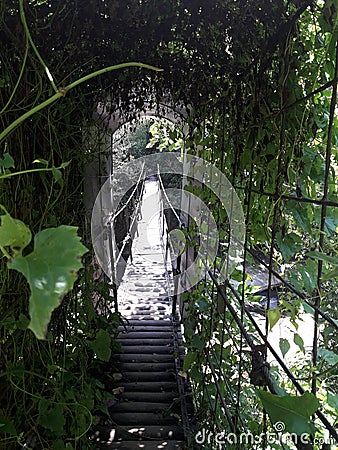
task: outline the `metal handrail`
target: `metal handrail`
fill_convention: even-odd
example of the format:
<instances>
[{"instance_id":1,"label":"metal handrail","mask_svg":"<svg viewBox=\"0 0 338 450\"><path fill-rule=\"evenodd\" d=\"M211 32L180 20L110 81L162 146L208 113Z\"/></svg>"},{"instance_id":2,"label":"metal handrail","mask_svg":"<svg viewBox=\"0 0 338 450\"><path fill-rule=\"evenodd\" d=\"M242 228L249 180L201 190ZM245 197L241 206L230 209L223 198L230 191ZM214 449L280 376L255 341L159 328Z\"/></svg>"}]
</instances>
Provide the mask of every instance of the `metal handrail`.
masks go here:
<instances>
[{"instance_id":1,"label":"metal handrail","mask_svg":"<svg viewBox=\"0 0 338 450\"><path fill-rule=\"evenodd\" d=\"M300 384L270 343L247 308L243 309L248 318L255 328L265 347L268 348L275 358L278 363L301 395L306 391ZM215 275L212 271L208 270L208 274L213 282L218 292L221 296L237 325L242 335L251 349L251 351L255 351L256 345L251 337L245 328L243 323L237 314L233 306L225 295L221 286L218 282ZM315 414L334 438L338 441L338 433L330 423L324 414L318 409ZM262 368L266 381L267 385L272 393L277 394L276 383L267 365ZM278 277L281 281L310 306L315 309L313 305L307 301L305 295L296 290L275 271L271 272ZM161 190L168 204L178 221L181 227L182 223L176 211L173 207L166 193L160 174L158 174ZM317 307L319 314L337 328L338 328L335 322ZM227 285L230 289L238 301L242 304L242 300L234 288L228 281ZM224 397L218 392L222 401L223 408L225 404ZM202 260L202 261L207 268L206 262ZM216 375L212 370L213 376ZM247 249L250 253L252 252Z\"/></svg>"}]
</instances>

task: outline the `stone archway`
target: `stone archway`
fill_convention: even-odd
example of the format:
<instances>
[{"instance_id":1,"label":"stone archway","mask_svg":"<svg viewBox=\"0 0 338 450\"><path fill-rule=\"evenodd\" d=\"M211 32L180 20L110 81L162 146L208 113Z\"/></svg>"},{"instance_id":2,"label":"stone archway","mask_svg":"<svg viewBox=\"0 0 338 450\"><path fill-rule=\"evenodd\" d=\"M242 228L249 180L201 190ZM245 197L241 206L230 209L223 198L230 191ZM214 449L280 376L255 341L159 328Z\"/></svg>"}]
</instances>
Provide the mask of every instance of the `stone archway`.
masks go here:
<instances>
[{"instance_id":1,"label":"stone archway","mask_svg":"<svg viewBox=\"0 0 338 450\"><path fill-rule=\"evenodd\" d=\"M90 161L86 162L84 166L84 187L85 205L87 222L89 223L92 209L96 198L99 192L101 187L111 174L112 162L111 150L112 146L112 137L118 129L132 120L142 116L163 118L173 123L183 130L189 114L188 109L182 105L176 105L168 98L162 102L155 103L154 99L150 96L143 109L134 111L130 117L119 108L111 111L111 103L108 98L106 103L98 103L96 110L93 114L93 123L86 132L87 137L84 137L84 146L87 151L92 154ZM103 149L97 148L92 148L99 144L104 147Z\"/></svg>"},{"instance_id":2,"label":"stone archway","mask_svg":"<svg viewBox=\"0 0 338 450\"><path fill-rule=\"evenodd\" d=\"M132 112L132 121L129 113L128 115L117 108L112 113L109 100L106 104L99 103L93 115L93 121L91 126L85 129L84 144L84 149L90 156L84 166L84 190L87 227L88 231L91 227L91 217L94 204L102 186L112 176L113 162L113 137L120 128L134 120L143 117L153 117L165 119L181 129L183 129L187 121L188 114L188 110L182 106L175 106L171 103L162 103L154 105L153 101L149 100L146 105L145 109ZM124 239L123 233L128 232L127 227L123 227L123 222L129 223L129 216L119 218L120 222L121 234L120 238ZM109 238L104 246L106 255L114 255L114 251L108 243ZM99 278L103 275L103 271L99 269L97 275ZM87 236L88 242L91 242L90 230ZM114 264L110 256L112 271ZM123 214L128 214L126 209ZM113 296L116 297L117 290Z\"/></svg>"}]
</instances>

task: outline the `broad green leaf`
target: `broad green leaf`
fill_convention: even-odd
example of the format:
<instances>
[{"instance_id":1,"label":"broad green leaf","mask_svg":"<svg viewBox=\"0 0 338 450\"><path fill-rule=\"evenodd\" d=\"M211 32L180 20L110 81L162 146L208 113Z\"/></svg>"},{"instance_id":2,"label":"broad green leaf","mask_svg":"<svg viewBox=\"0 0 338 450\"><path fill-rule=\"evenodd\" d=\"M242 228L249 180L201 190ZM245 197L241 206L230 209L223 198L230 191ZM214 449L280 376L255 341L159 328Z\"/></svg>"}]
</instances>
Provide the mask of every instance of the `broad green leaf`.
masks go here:
<instances>
[{"instance_id":1,"label":"broad green leaf","mask_svg":"<svg viewBox=\"0 0 338 450\"><path fill-rule=\"evenodd\" d=\"M302 291L303 289L303 283L298 272L294 271L293 270L290 274L289 272L289 281L293 286L293 287L299 291Z\"/></svg>"},{"instance_id":2,"label":"broad green leaf","mask_svg":"<svg viewBox=\"0 0 338 450\"><path fill-rule=\"evenodd\" d=\"M325 262L327 262L334 265L338 265L338 257L335 257L327 255L324 253L317 251L310 251L312 252L307 252L306 255L311 257L315 259L321 260Z\"/></svg>"},{"instance_id":3,"label":"broad green leaf","mask_svg":"<svg viewBox=\"0 0 338 450\"><path fill-rule=\"evenodd\" d=\"M31 240L31 233L29 229L22 221L12 218L9 214L5 214L0 217L1 221L0 230L0 247L4 248L9 247L11 250L13 255L21 255L23 249L28 245Z\"/></svg>"},{"instance_id":4,"label":"broad green leaf","mask_svg":"<svg viewBox=\"0 0 338 450\"><path fill-rule=\"evenodd\" d=\"M322 278L323 281L326 281L331 280L337 278L338 278L338 267L334 267L336 268L334 269L328 273L325 274Z\"/></svg>"},{"instance_id":5,"label":"broad green leaf","mask_svg":"<svg viewBox=\"0 0 338 450\"><path fill-rule=\"evenodd\" d=\"M271 331L273 327L279 320L281 316L281 313L279 309L277 308L272 308L268 310L267 314L270 327L270 331Z\"/></svg>"},{"instance_id":6,"label":"broad green leaf","mask_svg":"<svg viewBox=\"0 0 338 450\"><path fill-rule=\"evenodd\" d=\"M311 223L308 216L308 206L306 205L298 204L297 202L291 201L287 203L287 205L288 210L292 213L295 220L298 226L303 230L308 231L306 232L311 232Z\"/></svg>"},{"instance_id":7,"label":"broad green leaf","mask_svg":"<svg viewBox=\"0 0 338 450\"><path fill-rule=\"evenodd\" d=\"M196 349L201 350L204 348L205 344L201 338L196 334L195 334L192 339L191 344L192 347Z\"/></svg>"},{"instance_id":8,"label":"broad green leaf","mask_svg":"<svg viewBox=\"0 0 338 450\"><path fill-rule=\"evenodd\" d=\"M50 404L47 400L43 399L39 401L39 424L45 428L50 430L60 436L63 433L66 422L65 418L63 413L64 413L63 407L61 404L55 403Z\"/></svg>"},{"instance_id":9,"label":"broad green leaf","mask_svg":"<svg viewBox=\"0 0 338 450\"><path fill-rule=\"evenodd\" d=\"M321 348L322 349L318 349L318 355L326 361L329 365L333 366L337 364L338 364L338 354L337 354L330 350Z\"/></svg>"},{"instance_id":10,"label":"broad green leaf","mask_svg":"<svg viewBox=\"0 0 338 450\"><path fill-rule=\"evenodd\" d=\"M261 400L264 407L271 419L273 423L280 422L284 422L286 432L293 433L300 435L304 433L312 434L315 430L314 424L310 420L310 416L319 408L319 401L312 393L306 392L301 396L278 396L262 390L257 390L257 394Z\"/></svg>"},{"instance_id":11,"label":"broad green leaf","mask_svg":"<svg viewBox=\"0 0 338 450\"><path fill-rule=\"evenodd\" d=\"M309 314L314 314L314 310L309 304L304 301L303 303L302 301L302 304L304 311L305 312Z\"/></svg>"},{"instance_id":12,"label":"broad green leaf","mask_svg":"<svg viewBox=\"0 0 338 450\"><path fill-rule=\"evenodd\" d=\"M25 315L21 313L19 316L19 318L16 323L17 327L20 329L24 330L28 328L29 324L29 320Z\"/></svg>"},{"instance_id":13,"label":"broad green leaf","mask_svg":"<svg viewBox=\"0 0 338 450\"><path fill-rule=\"evenodd\" d=\"M81 256L88 250L80 243L80 237L76 235L77 228L63 225L57 228L52 228L41 231L35 236L34 243L34 251L27 256L17 256L9 263L9 267L22 273L26 278L29 283L31 292L29 307L29 312L31 320L29 327L34 333L38 339L44 339L47 328L52 312L59 304L63 295L71 289L76 278L76 272L82 267Z\"/></svg>"},{"instance_id":14,"label":"broad green leaf","mask_svg":"<svg viewBox=\"0 0 338 450\"><path fill-rule=\"evenodd\" d=\"M284 259L284 260L288 262L297 252L301 250L303 245L301 237L294 233L290 233L287 235L283 237L281 233L279 231L276 236L276 239L280 250Z\"/></svg>"},{"instance_id":15,"label":"broad green leaf","mask_svg":"<svg viewBox=\"0 0 338 450\"><path fill-rule=\"evenodd\" d=\"M17 432L15 428L14 423L8 418L0 414L0 436L2 432L3 433L7 433L11 435L12 436L17 436Z\"/></svg>"},{"instance_id":16,"label":"broad green leaf","mask_svg":"<svg viewBox=\"0 0 338 450\"><path fill-rule=\"evenodd\" d=\"M4 153L3 159L0 159L0 169L5 169L4 171L5 173L6 169L13 168L15 168L14 160L9 153ZM2 171L3 170L0 170L0 174Z\"/></svg>"},{"instance_id":17,"label":"broad green leaf","mask_svg":"<svg viewBox=\"0 0 338 450\"><path fill-rule=\"evenodd\" d=\"M304 342L302 338L299 334L295 333L294 334L294 343L299 347L301 351L305 354L305 351Z\"/></svg>"},{"instance_id":18,"label":"broad green leaf","mask_svg":"<svg viewBox=\"0 0 338 450\"><path fill-rule=\"evenodd\" d=\"M288 352L290 348L290 344L288 340L284 338L280 338L279 342L279 346L283 356L284 358L287 352Z\"/></svg>"},{"instance_id":19,"label":"broad green leaf","mask_svg":"<svg viewBox=\"0 0 338 450\"><path fill-rule=\"evenodd\" d=\"M98 359L108 362L110 358L111 354L111 338L108 332L103 329L99 329L99 330L96 335L96 337L94 341L87 341L88 346L93 350Z\"/></svg>"},{"instance_id":20,"label":"broad green leaf","mask_svg":"<svg viewBox=\"0 0 338 450\"><path fill-rule=\"evenodd\" d=\"M312 293L313 289L316 287L317 281L317 263L314 261L310 259L309 258L306 262L305 266L301 264L297 265L297 269L301 277L300 278L305 288L308 293Z\"/></svg>"},{"instance_id":21,"label":"broad green leaf","mask_svg":"<svg viewBox=\"0 0 338 450\"><path fill-rule=\"evenodd\" d=\"M184 359L183 370L184 372L188 371L191 367L193 363L197 361L197 354L194 352L188 352Z\"/></svg>"},{"instance_id":22,"label":"broad green leaf","mask_svg":"<svg viewBox=\"0 0 338 450\"><path fill-rule=\"evenodd\" d=\"M64 168L68 167L71 162L71 159L70 161L64 162L60 165L60 168L64 169Z\"/></svg>"},{"instance_id":23,"label":"broad green leaf","mask_svg":"<svg viewBox=\"0 0 338 450\"><path fill-rule=\"evenodd\" d=\"M335 410L338 415L338 395L334 394L330 392L328 392L327 397L327 402L331 408L335 409Z\"/></svg>"},{"instance_id":24,"label":"broad green leaf","mask_svg":"<svg viewBox=\"0 0 338 450\"><path fill-rule=\"evenodd\" d=\"M56 439L58 440L53 440L51 449L54 450L65 450L66 448L63 440L61 439Z\"/></svg>"},{"instance_id":25,"label":"broad green leaf","mask_svg":"<svg viewBox=\"0 0 338 450\"><path fill-rule=\"evenodd\" d=\"M62 174L60 170L54 167L52 167L52 171L54 179L56 182L60 181L62 178Z\"/></svg>"}]
</instances>

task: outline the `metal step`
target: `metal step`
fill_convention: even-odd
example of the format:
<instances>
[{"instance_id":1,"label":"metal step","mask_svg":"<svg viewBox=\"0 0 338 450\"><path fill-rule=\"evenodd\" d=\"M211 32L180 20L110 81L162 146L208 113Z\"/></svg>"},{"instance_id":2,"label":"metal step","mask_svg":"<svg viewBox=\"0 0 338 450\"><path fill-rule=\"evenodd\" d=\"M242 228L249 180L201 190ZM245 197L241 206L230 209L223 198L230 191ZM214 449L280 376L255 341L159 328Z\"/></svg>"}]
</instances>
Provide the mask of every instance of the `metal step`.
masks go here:
<instances>
[{"instance_id":1,"label":"metal step","mask_svg":"<svg viewBox=\"0 0 338 450\"><path fill-rule=\"evenodd\" d=\"M185 438L181 427L176 425L164 425L160 426L154 425L148 425L140 424L142 425L134 426L95 426L91 434L90 439L95 442L114 442L119 440L130 441L134 441L138 439L147 440L145 439L159 440L163 439L168 440L180 440Z\"/></svg>"},{"instance_id":2,"label":"metal step","mask_svg":"<svg viewBox=\"0 0 338 450\"><path fill-rule=\"evenodd\" d=\"M160 413L150 413L142 412L138 413L128 412L116 412L118 413L111 412L110 416L113 422L117 423L121 426L126 425L134 425L139 427L140 424L145 425L154 425L152 424L161 425L177 425L177 417L165 416Z\"/></svg>"},{"instance_id":3,"label":"metal step","mask_svg":"<svg viewBox=\"0 0 338 450\"><path fill-rule=\"evenodd\" d=\"M109 408L110 412L114 414L118 412L147 413L156 413L160 414L164 413L170 409L170 411L177 410L177 404L179 407L179 403L174 402L170 403L151 402L131 401L121 401Z\"/></svg>"},{"instance_id":4,"label":"metal step","mask_svg":"<svg viewBox=\"0 0 338 450\"><path fill-rule=\"evenodd\" d=\"M176 381L176 376L174 371L168 371L164 372L159 376L158 372L152 371L153 372L147 371L140 372L130 371L128 372L126 371L122 374L124 378L120 381L139 382L152 382L151 384L154 385L153 381L158 383L159 379L163 382L168 381ZM122 383L119 383L118 386L122 386Z\"/></svg>"},{"instance_id":5,"label":"metal step","mask_svg":"<svg viewBox=\"0 0 338 450\"><path fill-rule=\"evenodd\" d=\"M146 346L132 345L124 346L122 350L123 354L134 354L138 353L145 354L173 354L174 350L174 348L173 344L167 344L169 345L155 346ZM184 349L184 347L180 347L179 350L183 355Z\"/></svg>"},{"instance_id":6,"label":"metal step","mask_svg":"<svg viewBox=\"0 0 338 450\"><path fill-rule=\"evenodd\" d=\"M135 330L137 331L129 331L125 333L122 333L118 335L118 340L124 340L131 339L135 340L144 339L167 339L172 338L174 334L173 330L169 331L171 332L159 330L153 331L154 330L145 331L141 331Z\"/></svg>"},{"instance_id":7,"label":"metal step","mask_svg":"<svg viewBox=\"0 0 338 450\"><path fill-rule=\"evenodd\" d=\"M123 373L124 371L131 372L140 372L145 371L149 372L151 371L162 372L166 372L170 370L175 370L175 363L173 359L169 362L139 362L135 363L129 362L123 362L119 364L119 370Z\"/></svg>"},{"instance_id":8,"label":"metal step","mask_svg":"<svg viewBox=\"0 0 338 450\"><path fill-rule=\"evenodd\" d=\"M188 448L186 443L183 441L170 441L163 440L154 442L148 441L141 441L117 442L105 447L99 447L100 449L105 450L105 449L110 450L135 450L139 449L146 450L157 450L161 449L170 450L184 450Z\"/></svg>"},{"instance_id":9,"label":"metal step","mask_svg":"<svg viewBox=\"0 0 338 450\"><path fill-rule=\"evenodd\" d=\"M167 368L172 368L172 366L174 363L174 358L178 358L183 364L184 359L184 355L180 354L176 355L173 352L167 355L166 353L161 354L147 353L139 354L125 353L116 355L116 367L121 373L123 370L132 371L148 370L147 364L151 365L151 369L149 365L149 370L153 371L155 368L157 371L160 366L159 364L171 364ZM159 366L157 367L153 367L155 363ZM167 369L164 365L161 367ZM130 366L126 365L129 364Z\"/></svg>"},{"instance_id":10,"label":"metal step","mask_svg":"<svg viewBox=\"0 0 338 450\"><path fill-rule=\"evenodd\" d=\"M121 315L126 317L130 322L130 320L137 321L148 321L152 320L155 322L161 321L167 319L171 318L171 314L157 314L156 315L157 311L147 311L149 312L144 311L142 315L142 313L135 313L131 314L131 317L128 317L128 313L123 314L123 311L118 311L121 312Z\"/></svg>"},{"instance_id":11,"label":"metal step","mask_svg":"<svg viewBox=\"0 0 338 450\"><path fill-rule=\"evenodd\" d=\"M141 313L145 312L147 313L151 310L161 311L162 312L169 311L171 307L172 306L166 303L155 303L151 302L151 304L144 304L146 303L131 305L123 305L119 308L119 312L123 313L128 313L132 311L135 313Z\"/></svg>"},{"instance_id":12,"label":"metal step","mask_svg":"<svg viewBox=\"0 0 338 450\"><path fill-rule=\"evenodd\" d=\"M115 340L123 345L121 346L134 345L135 347L135 343L136 344L140 346L144 346L149 345L149 346L154 345L158 346L167 345L173 344L173 339L163 339L165 338L157 339L149 339L151 338L145 339L137 339L135 340L119 338Z\"/></svg>"},{"instance_id":13,"label":"metal step","mask_svg":"<svg viewBox=\"0 0 338 450\"><path fill-rule=\"evenodd\" d=\"M163 327L161 326L168 326L172 327L173 323L172 320L163 320L152 318L153 319L148 319L138 320L132 319L128 320L128 325L141 326L147 326L147 325Z\"/></svg>"},{"instance_id":14,"label":"metal step","mask_svg":"<svg viewBox=\"0 0 338 450\"><path fill-rule=\"evenodd\" d=\"M140 354L127 353L123 353L115 356L115 360L127 363L144 362L168 362L168 361L172 362L173 360L173 352L168 352L165 354L146 354L138 353Z\"/></svg>"},{"instance_id":15,"label":"metal step","mask_svg":"<svg viewBox=\"0 0 338 450\"><path fill-rule=\"evenodd\" d=\"M177 384L175 375L172 373L166 374L167 381L163 380L163 377L161 377L161 381L158 381L158 374L154 373L151 373L151 377L154 380L145 379L145 373L137 373L132 375L124 373L124 378L128 378L131 382L121 382L117 385L125 388L125 392L136 392L153 393L155 394L165 392L177 392ZM137 377L138 377L138 381L137 381L131 379Z\"/></svg>"},{"instance_id":16,"label":"metal step","mask_svg":"<svg viewBox=\"0 0 338 450\"><path fill-rule=\"evenodd\" d=\"M175 391L176 385L172 387L169 386L169 390L164 390L160 392L154 392L151 390L149 391L150 386L148 386L148 391L143 390L142 392L133 390L127 390L123 393L118 395L118 400L127 400L130 402L150 402L154 403L171 402L180 397L177 391Z\"/></svg>"},{"instance_id":17,"label":"metal step","mask_svg":"<svg viewBox=\"0 0 338 450\"><path fill-rule=\"evenodd\" d=\"M158 325L143 325L143 321L139 321L138 324L130 325L126 325L126 327L121 326L117 329L122 333L133 331L147 331L145 332L152 331L157 331L160 327L162 331L165 331L172 332L173 328L173 324L164 325L159 327Z\"/></svg>"}]
</instances>

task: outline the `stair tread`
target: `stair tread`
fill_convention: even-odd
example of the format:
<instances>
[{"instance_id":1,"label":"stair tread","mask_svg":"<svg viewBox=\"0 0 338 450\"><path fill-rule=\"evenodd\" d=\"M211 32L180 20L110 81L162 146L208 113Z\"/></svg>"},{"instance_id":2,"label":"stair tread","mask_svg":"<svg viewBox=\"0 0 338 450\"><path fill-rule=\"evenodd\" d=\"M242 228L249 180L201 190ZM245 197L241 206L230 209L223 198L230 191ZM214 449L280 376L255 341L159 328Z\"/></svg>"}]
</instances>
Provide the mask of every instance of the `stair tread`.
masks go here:
<instances>
[{"instance_id":1,"label":"stair tread","mask_svg":"<svg viewBox=\"0 0 338 450\"><path fill-rule=\"evenodd\" d=\"M134 450L138 449L149 450L154 450L158 449L171 450L187 449L187 444L183 441L179 441L161 440L159 441L153 441L155 442L147 441L127 441L115 442L111 444L104 444L99 446L99 449L106 450L104 449L111 450Z\"/></svg>"},{"instance_id":2,"label":"stair tread","mask_svg":"<svg viewBox=\"0 0 338 450\"><path fill-rule=\"evenodd\" d=\"M170 402L179 397L178 391L172 391L168 391L154 392L141 391L143 392L137 391L128 391L118 395L118 399L121 400L127 399L130 402Z\"/></svg>"},{"instance_id":3,"label":"stair tread","mask_svg":"<svg viewBox=\"0 0 338 450\"><path fill-rule=\"evenodd\" d=\"M167 326L172 326L173 323L172 320L168 319L165 320L152 318L153 319L142 319L138 320L132 319L128 320L128 325L141 326L149 325L154 326L164 326L169 325Z\"/></svg>"},{"instance_id":4,"label":"stair tread","mask_svg":"<svg viewBox=\"0 0 338 450\"><path fill-rule=\"evenodd\" d=\"M120 350L125 354L171 354L174 352L175 348L173 344L174 343L171 344L155 346L157 345L150 346L148 345L143 346L137 345L129 345L125 346ZM185 347L181 346L177 349L183 354L184 350L184 348Z\"/></svg>"},{"instance_id":5,"label":"stair tread","mask_svg":"<svg viewBox=\"0 0 338 450\"><path fill-rule=\"evenodd\" d=\"M169 381L162 380L158 382L158 375L153 381L149 380L144 380L125 382L119 382L118 386L125 388L125 392L149 392L154 394L164 392L177 392L177 384L176 380L172 373ZM126 374L123 375L127 378ZM151 374L154 375L154 373Z\"/></svg>"},{"instance_id":6,"label":"stair tread","mask_svg":"<svg viewBox=\"0 0 338 450\"><path fill-rule=\"evenodd\" d=\"M123 374L123 379L120 381L135 381L152 382L157 381L159 380L159 376L158 372L154 371L137 371L139 372L131 371L123 371L122 376ZM174 371L169 371L165 372L162 372L161 375L160 380L163 381L175 381L176 377ZM121 383L119 383L120 387Z\"/></svg>"},{"instance_id":7,"label":"stair tread","mask_svg":"<svg viewBox=\"0 0 338 450\"><path fill-rule=\"evenodd\" d=\"M121 412L145 413L143 412L150 413L161 413L170 407L174 408L177 405L173 404L164 402L152 402L146 401L148 402L134 401L123 400L115 404L109 409L114 413Z\"/></svg>"},{"instance_id":8,"label":"stair tread","mask_svg":"<svg viewBox=\"0 0 338 450\"><path fill-rule=\"evenodd\" d=\"M171 314L156 314L159 312L155 311L150 311L146 312L146 311L138 313L134 313L130 315L129 316L129 311L124 312L119 310L119 311L123 317L124 316L128 321L133 320L140 321L138 322L149 320L154 320L154 322L159 321L157 322L161 322L165 319L166 319L170 318Z\"/></svg>"},{"instance_id":9,"label":"stair tread","mask_svg":"<svg viewBox=\"0 0 338 450\"><path fill-rule=\"evenodd\" d=\"M132 425L139 426L139 424L149 425L153 424L162 425L169 425L173 424L173 425L177 424L177 418L170 416L165 416L160 413L134 412L116 412L118 413L111 412L111 419L120 425Z\"/></svg>"},{"instance_id":10,"label":"stair tread","mask_svg":"<svg viewBox=\"0 0 338 450\"><path fill-rule=\"evenodd\" d=\"M125 333L121 333L118 335L118 339L134 339L132 340L145 339L168 338L172 336L173 336L174 331L172 330L171 332L165 331L154 331L148 330L150 331L129 331Z\"/></svg>"},{"instance_id":11,"label":"stair tread","mask_svg":"<svg viewBox=\"0 0 338 450\"><path fill-rule=\"evenodd\" d=\"M180 440L185 438L181 427L177 425L146 425L142 424L135 426L108 426L98 425L93 428L91 439L97 442L111 441L111 442L123 439L125 441L133 441L137 439L153 439Z\"/></svg>"},{"instance_id":12,"label":"stair tread","mask_svg":"<svg viewBox=\"0 0 338 450\"><path fill-rule=\"evenodd\" d=\"M122 333L125 332L138 331L136 332L149 331L158 331L159 327L162 331L171 331L173 330L173 326L170 322L168 325L161 325L160 327L157 325L142 325L143 320L142 322L141 320L139 325L130 325L122 326L118 327L118 331Z\"/></svg>"},{"instance_id":13,"label":"stair tread","mask_svg":"<svg viewBox=\"0 0 338 450\"><path fill-rule=\"evenodd\" d=\"M130 362L130 363L139 361L140 362L162 362L173 361L174 357L175 357L173 353L174 352L169 352L166 354L157 354L151 353L145 354L141 353L137 354L131 353L125 353L117 355L115 355L115 360L120 361L126 362Z\"/></svg>"},{"instance_id":14,"label":"stair tread","mask_svg":"<svg viewBox=\"0 0 338 450\"><path fill-rule=\"evenodd\" d=\"M173 343L173 338L166 338L168 339L162 338L152 339L148 338L138 339L125 339L119 338L115 340L123 346L132 345L136 346L134 345L136 341L138 345L143 346L150 346L152 345L159 346L171 344Z\"/></svg>"},{"instance_id":15,"label":"stair tread","mask_svg":"<svg viewBox=\"0 0 338 450\"><path fill-rule=\"evenodd\" d=\"M173 358L172 361L164 362L137 362L139 363L131 362L121 362L119 365L119 370L123 373L124 371L131 372L137 372L135 373L147 371L148 372L153 371L158 372L158 376L160 377L162 372L165 372L169 370L175 370L175 362Z\"/></svg>"}]
</instances>

